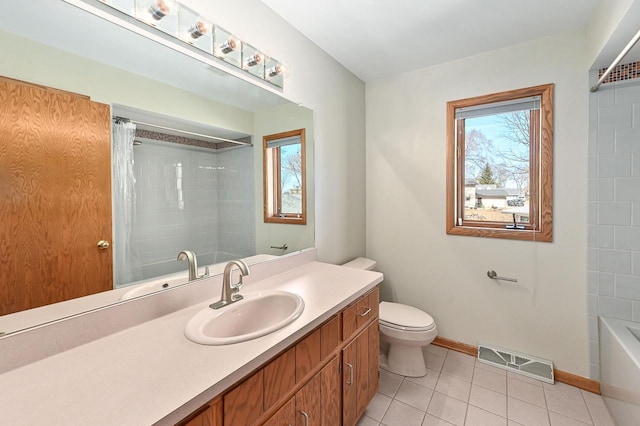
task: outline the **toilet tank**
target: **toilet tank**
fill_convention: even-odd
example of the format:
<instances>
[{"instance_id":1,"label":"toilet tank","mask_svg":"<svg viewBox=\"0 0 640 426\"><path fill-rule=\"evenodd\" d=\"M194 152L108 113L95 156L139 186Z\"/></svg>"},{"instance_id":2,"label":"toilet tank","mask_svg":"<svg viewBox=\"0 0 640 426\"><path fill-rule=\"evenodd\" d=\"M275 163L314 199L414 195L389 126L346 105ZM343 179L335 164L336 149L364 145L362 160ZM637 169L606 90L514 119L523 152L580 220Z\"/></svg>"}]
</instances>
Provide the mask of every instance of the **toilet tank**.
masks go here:
<instances>
[{"instance_id":1,"label":"toilet tank","mask_svg":"<svg viewBox=\"0 0 640 426\"><path fill-rule=\"evenodd\" d=\"M374 270L377 264L375 260L370 259L362 257L359 257L348 262L342 265L342 266L366 270Z\"/></svg>"}]
</instances>

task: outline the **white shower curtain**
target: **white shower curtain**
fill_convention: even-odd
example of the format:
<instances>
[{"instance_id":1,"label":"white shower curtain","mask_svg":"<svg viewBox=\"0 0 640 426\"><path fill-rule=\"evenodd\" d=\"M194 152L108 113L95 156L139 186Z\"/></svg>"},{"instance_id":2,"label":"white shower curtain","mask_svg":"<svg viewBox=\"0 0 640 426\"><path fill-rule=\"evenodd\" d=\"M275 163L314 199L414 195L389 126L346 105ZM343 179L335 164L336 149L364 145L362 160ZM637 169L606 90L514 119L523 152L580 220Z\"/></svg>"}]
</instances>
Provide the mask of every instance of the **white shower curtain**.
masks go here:
<instances>
[{"instance_id":1,"label":"white shower curtain","mask_svg":"<svg viewBox=\"0 0 640 426\"><path fill-rule=\"evenodd\" d=\"M114 222L114 281L116 287L135 281L131 267L131 259L135 256L131 249L131 235L134 221L136 196L134 187L135 181L133 166L134 162L133 145L136 127L133 123L117 120L113 123L112 154L113 198Z\"/></svg>"}]
</instances>

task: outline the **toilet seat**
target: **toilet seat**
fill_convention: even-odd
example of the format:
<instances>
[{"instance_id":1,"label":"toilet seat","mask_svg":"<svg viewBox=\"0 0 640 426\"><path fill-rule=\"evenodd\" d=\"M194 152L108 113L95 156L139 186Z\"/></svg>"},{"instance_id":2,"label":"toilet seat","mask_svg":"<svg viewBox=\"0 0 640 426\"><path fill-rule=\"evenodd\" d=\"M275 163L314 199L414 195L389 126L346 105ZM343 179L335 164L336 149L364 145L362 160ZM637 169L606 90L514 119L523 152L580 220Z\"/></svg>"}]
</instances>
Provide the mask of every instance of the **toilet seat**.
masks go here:
<instances>
[{"instance_id":1,"label":"toilet seat","mask_svg":"<svg viewBox=\"0 0 640 426\"><path fill-rule=\"evenodd\" d=\"M417 308L411 306L398 303L386 302L384 301L379 303L379 323L383 326L398 330L416 332L433 330L435 327L435 322L431 316L425 312Z\"/></svg>"}]
</instances>

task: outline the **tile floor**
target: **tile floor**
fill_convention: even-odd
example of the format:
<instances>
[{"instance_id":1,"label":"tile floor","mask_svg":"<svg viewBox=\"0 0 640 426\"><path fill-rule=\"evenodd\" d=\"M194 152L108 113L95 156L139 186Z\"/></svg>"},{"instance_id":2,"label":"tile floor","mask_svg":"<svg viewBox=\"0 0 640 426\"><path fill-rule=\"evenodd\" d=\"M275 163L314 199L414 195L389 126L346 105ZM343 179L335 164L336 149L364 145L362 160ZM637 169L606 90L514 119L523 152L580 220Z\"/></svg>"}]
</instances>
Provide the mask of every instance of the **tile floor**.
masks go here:
<instances>
[{"instance_id":1,"label":"tile floor","mask_svg":"<svg viewBox=\"0 0 640 426\"><path fill-rule=\"evenodd\" d=\"M379 391L368 407L357 426L448 426L452 425L485 426L582 426L586 425L601 426L611 426L615 425L600 396L560 383L552 385L480 363L471 356L431 345L424 350L429 374L421 378L411 378L397 375L381 370Z\"/></svg>"}]
</instances>

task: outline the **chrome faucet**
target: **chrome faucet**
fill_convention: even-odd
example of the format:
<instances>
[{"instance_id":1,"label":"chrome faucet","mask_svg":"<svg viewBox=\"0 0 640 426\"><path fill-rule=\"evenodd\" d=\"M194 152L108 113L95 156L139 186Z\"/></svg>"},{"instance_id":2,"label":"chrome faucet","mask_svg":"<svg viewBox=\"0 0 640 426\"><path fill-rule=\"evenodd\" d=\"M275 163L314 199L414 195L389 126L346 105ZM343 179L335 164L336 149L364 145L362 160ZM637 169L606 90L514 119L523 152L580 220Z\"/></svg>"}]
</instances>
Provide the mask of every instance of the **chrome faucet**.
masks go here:
<instances>
[{"instance_id":1,"label":"chrome faucet","mask_svg":"<svg viewBox=\"0 0 640 426\"><path fill-rule=\"evenodd\" d=\"M250 273L249 268L245 262L241 260L233 260L228 262L224 269L222 289L221 300L209 306L213 309L218 309L243 299L243 295L238 294L243 284L243 276L248 276ZM239 282L231 285L231 273L234 266L237 266L240 270Z\"/></svg>"},{"instance_id":2,"label":"chrome faucet","mask_svg":"<svg viewBox=\"0 0 640 426\"><path fill-rule=\"evenodd\" d=\"M192 251L186 250L180 252L176 260L180 261L187 260L188 262L189 282L200 278L204 278L209 276L209 268L205 266L205 273L202 275L198 275L198 270L196 254Z\"/></svg>"}]
</instances>

